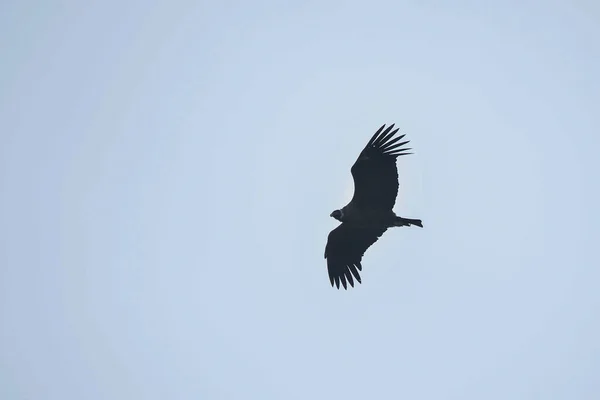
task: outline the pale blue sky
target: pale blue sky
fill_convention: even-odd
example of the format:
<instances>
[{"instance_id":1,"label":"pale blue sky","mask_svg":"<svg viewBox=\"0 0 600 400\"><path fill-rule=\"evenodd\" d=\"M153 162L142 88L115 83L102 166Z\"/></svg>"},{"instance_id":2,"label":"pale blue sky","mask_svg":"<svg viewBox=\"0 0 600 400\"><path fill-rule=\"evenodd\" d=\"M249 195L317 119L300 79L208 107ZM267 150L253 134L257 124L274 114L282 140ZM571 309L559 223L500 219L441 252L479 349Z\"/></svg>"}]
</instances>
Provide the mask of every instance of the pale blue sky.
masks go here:
<instances>
[{"instance_id":1,"label":"pale blue sky","mask_svg":"<svg viewBox=\"0 0 600 400\"><path fill-rule=\"evenodd\" d=\"M2 1L0 10L0 399L499 399L600 399L600 290L598 157L600 124L600 6L590 1L516 1L478 2L290 2ZM349 167L377 127L394 121L409 138L416 154L399 160L401 190L395 211L405 217L423 218L425 228L392 229L365 254L362 286L344 292L330 288L323 252L328 232L338 224L328 214L347 203L353 190Z\"/></svg>"}]
</instances>

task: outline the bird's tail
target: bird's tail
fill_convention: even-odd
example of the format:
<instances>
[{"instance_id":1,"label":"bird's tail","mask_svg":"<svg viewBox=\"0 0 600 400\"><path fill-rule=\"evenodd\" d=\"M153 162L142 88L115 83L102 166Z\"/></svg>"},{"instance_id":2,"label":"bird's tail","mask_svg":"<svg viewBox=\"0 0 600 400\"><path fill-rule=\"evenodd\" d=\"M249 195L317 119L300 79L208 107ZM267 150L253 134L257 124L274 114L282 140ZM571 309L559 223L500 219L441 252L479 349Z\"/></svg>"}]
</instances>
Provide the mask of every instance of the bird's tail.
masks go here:
<instances>
[{"instance_id":1,"label":"bird's tail","mask_svg":"<svg viewBox=\"0 0 600 400\"><path fill-rule=\"evenodd\" d=\"M423 227L422 222L420 219L412 219L399 217L397 216L394 221L394 222L393 226L397 227L404 226L409 226L413 225L418 226L422 228Z\"/></svg>"}]
</instances>

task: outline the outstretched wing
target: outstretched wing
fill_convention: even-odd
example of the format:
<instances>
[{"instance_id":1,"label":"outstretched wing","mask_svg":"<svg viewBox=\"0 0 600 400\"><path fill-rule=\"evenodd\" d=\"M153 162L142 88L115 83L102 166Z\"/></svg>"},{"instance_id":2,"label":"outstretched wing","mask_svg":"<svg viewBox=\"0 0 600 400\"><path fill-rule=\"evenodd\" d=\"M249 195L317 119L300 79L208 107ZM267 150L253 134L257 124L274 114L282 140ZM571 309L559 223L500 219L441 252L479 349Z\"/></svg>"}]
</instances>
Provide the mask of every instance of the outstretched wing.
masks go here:
<instances>
[{"instance_id":1,"label":"outstretched wing","mask_svg":"<svg viewBox=\"0 0 600 400\"><path fill-rule=\"evenodd\" d=\"M358 271L362 270L361 260L365 252L388 228L366 228L343 223L330 232L325 250L325 257L327 261L328 272L332 287L335 284L339 290L340 284L340 280L345 290L348 281L353 288L354 284L353 276L361 284L361 279Z\"/></svg>"},{"instance_id":2,"label":"outstretched wing","mask_svg":"<svg viewBox=\"0 0 600 400\"><path fill-rule=\"evenodd\" d=\"M406 135L394 136L399 129L393 129L395 124L390 125L386 130L384 124L374 135L362 151L351 169L354 181L354 194L352 202L360 208L391 210L395 203L398 191L398 175L396 163L396 157L413 153L406 152L411 148L403 148L409 141L398 142Z\"/></svg>"}]
</instances>

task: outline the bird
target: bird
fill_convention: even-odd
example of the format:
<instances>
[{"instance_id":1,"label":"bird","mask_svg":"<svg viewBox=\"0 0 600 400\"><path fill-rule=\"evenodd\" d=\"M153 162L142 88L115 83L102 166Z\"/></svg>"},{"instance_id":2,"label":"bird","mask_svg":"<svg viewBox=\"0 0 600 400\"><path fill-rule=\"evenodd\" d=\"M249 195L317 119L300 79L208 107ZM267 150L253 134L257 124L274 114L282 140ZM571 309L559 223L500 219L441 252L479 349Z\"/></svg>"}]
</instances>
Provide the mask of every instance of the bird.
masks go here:
<instances>
[{"instance_id":1,"label":"bird","mask_svg":"<svg viewBox=\"0 0 600 400\"><path fill-rule=\"evenodd\" d=\"M412 148L404 148L408 140L400 142L406 134L395 136L399 129L393 123L386 128L386 124L382 125L373 135L356 160L351 169L354 185L354 193L350 202L345 206L332 212L330 216L342 223L329 233L325 249L325 256L331 286L340 289L340 283L346 291L348 284L354 288L354 280L361 284L362 260L364 254L390 227L417 226L423 228L422 220L418 219L404 218L396 215L393 210L398 192L399 185L396 161L397 157L411 154Z\"/></svg>"}]
</instances>

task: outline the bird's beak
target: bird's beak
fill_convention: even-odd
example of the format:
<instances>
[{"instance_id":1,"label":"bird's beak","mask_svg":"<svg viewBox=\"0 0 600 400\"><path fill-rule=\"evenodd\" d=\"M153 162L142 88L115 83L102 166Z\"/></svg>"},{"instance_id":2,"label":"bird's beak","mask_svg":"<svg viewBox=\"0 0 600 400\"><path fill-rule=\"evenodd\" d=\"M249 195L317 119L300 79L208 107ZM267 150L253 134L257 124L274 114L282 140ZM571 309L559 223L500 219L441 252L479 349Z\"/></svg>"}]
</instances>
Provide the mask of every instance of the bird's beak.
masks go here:
<instances>
[{"instance_id":1,"label":"bird's beak","mask_svg":"<svg viewBox=\"0 0 600 400\"><path fill-rule=\"evenodd\" d=\"M330 217L333 217L333 211L330 215Z\"/></svg>"}]
</instances>

